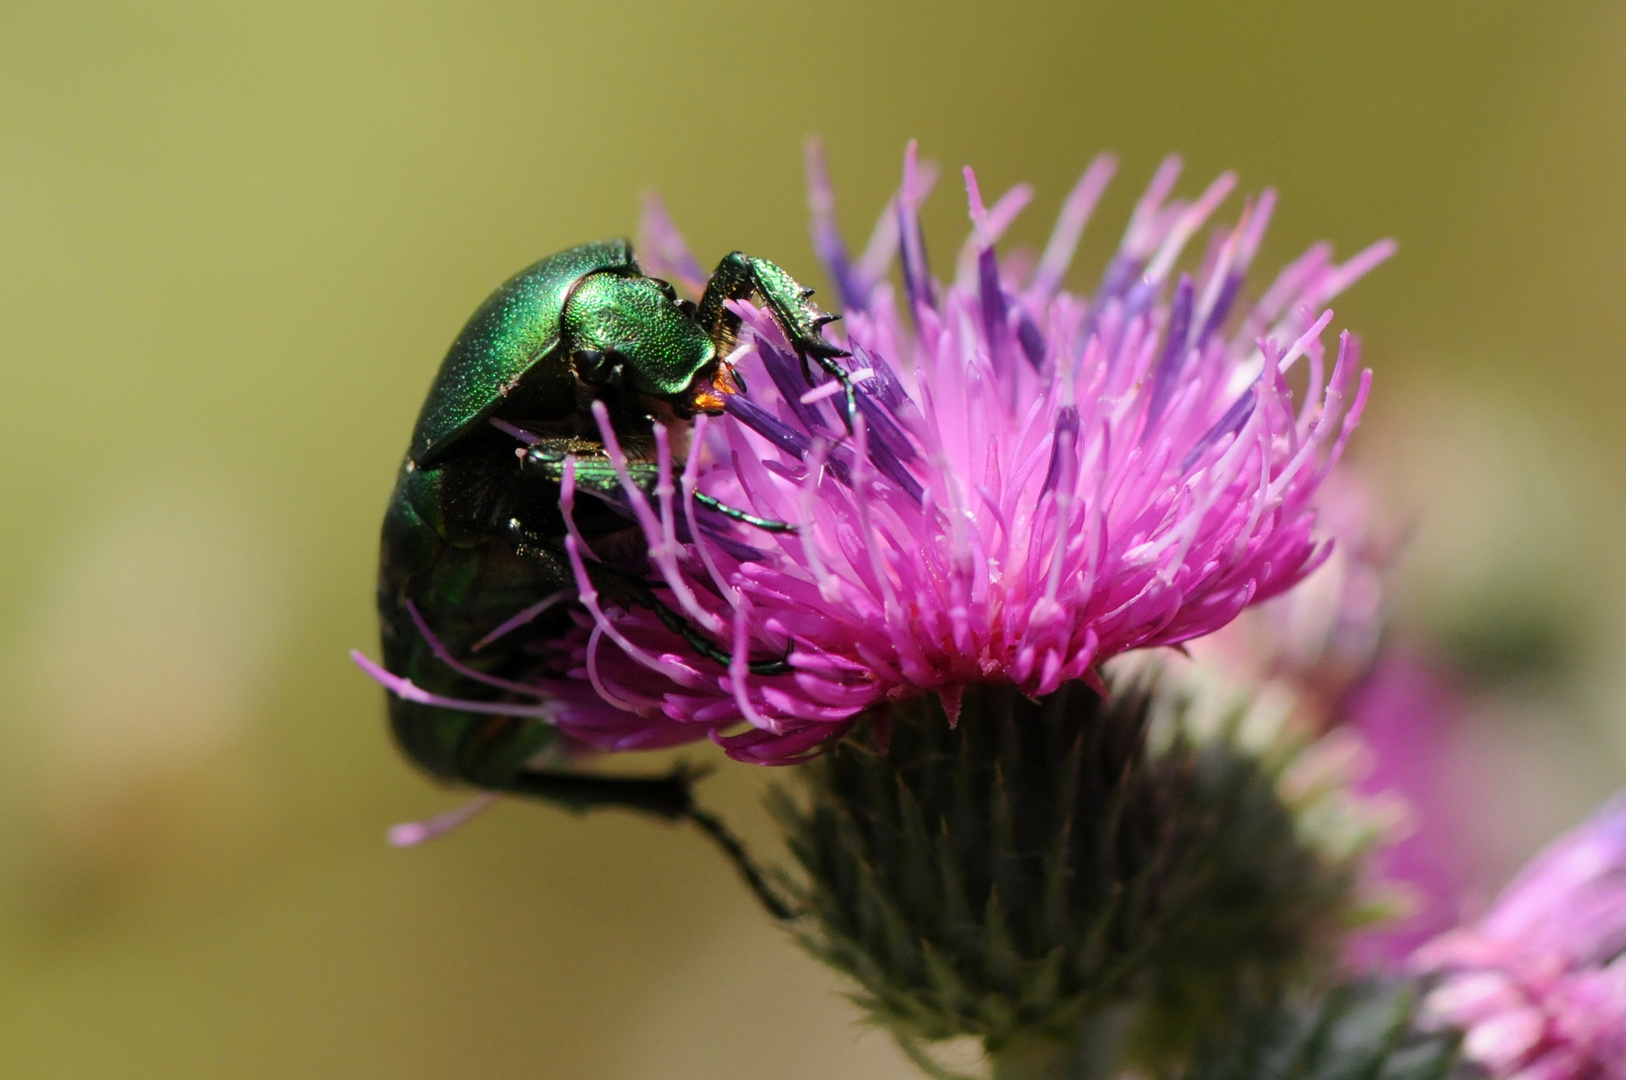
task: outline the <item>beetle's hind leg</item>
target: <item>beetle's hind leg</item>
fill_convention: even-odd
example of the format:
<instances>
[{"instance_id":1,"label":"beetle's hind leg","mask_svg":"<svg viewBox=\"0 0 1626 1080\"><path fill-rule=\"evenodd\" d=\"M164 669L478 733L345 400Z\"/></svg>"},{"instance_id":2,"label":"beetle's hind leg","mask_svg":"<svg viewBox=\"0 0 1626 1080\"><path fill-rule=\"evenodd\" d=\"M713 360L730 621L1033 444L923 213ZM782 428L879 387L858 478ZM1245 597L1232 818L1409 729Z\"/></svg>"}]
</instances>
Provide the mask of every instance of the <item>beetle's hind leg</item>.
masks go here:
<instances>
[{"instance_id":1,"label":"beetle's hind leg","mask_svg":"<svg viewBox=\"0 0 1626 1080\"><path fill-rule=\"evenodd\" d=\"M763 906L774 917L783 921L795 915L793 907L769 885L765 875L739 840L718 817L694 805L693 784L707 770L682 764L663 777L622 777L563 771L532 770L521 772L505 785L509 792L553 803L576 812L608 807L618 807L647 813L671 821L688 819L721 850Z\"/></svg>"},{"instance_id":2,"label":"beetle's hind leg","mask_svg":"<svg viewBox=\"0 0 1626 1080\"><path fill-rule=\"evenodd\" d=\"M807 365L810 357L843 387L844 419L850 430L856 409L856 390L848 372L838 360L851 354L821 337L820 329L841 316L822 313L810 300L813 290L804 287L773 262L736 251L724 257L711 277L696 312L696 320L719 347L719 352L726 352L736 336L740 319L726 307L726 301L747 299L754 294L761 297L795 349L811 382Z\"/></svg>"},{"instance_id":3,"label":"beetle's hind leg","mask_svg":"<svg viewBox=\"0 0 1626 1080\"><path fill-rule=\"evenodd\" d=\"M751 857L743 844L718 817L697 808L690 808L688 818L718 846L732 863L754 895L772 917L784 921L794 918L797 913L795 907L768 884L766 876Z\"/></svg>"},{"instance_id":4,"label":"beetle's hind leg","mask_svg":"<svg viewBox=\"0 0 1626 1080\"><path fill-rule=\"evenodd\" d=\"M525 770L517 773L501 786L509 792L548 802L578 813L600 808L613 807L635 810L668 820L678 820L687 816L693 808L692 791L693 772L680 766L665 776L626 777L600 775L559 770Z\"/></svg>"}]
</instances>

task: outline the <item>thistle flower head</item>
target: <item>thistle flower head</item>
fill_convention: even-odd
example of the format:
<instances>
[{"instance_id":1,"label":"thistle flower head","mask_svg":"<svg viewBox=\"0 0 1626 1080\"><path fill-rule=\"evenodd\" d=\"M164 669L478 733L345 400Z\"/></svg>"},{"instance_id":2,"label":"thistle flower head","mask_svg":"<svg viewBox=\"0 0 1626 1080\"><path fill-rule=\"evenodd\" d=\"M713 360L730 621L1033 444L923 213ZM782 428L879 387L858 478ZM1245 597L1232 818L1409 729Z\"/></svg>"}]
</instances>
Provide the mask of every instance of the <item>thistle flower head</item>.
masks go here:
<instances>
[{"instance_id":1,"label":"thistle flower head","mask_svg":"<svg viewBox=\"0 0 1626 1080\"><path fill-rule=\"evenodd\" d=\"M1587 822L1551 845L1511 882L1480 921L1438 937L1413 954L1414 967L1441 980L1425 1001L1426 1015L1434 1024L1464 1030L1464 1054L1495 1077L1525 1080L1621 1080L1626 1077L1626 797L1617 797Z\"/></svg>"},{"instance_id":2,"label":"thistle flower head","mask_svg":"<svg viewBox=\"0 0 1626 1080\"><path fill-rule=\"evenodd\" d=\"M709 735L739 759L778 764L809 756L876 704L936 693L952 721L964 687L991 682L1043 697L1070 680L1096 681L1096 664L1129 649L1180 643L1222 627L1248 605L1282 592L1312 571L1329 552L1316 530L1315 496L1358 420L1370 383L1350 334L1326 355L1327 301L1392 251L1384 242L1339 265L1323 244L1290 265L1257 299L1244 304L1244 282L1275 204L1272 192L1246 202L1236 223L1216 228L1195 271L1178 273L1181 256L1235 185L1227 173L1192 201L1170 200L1180 163L1166 162L1137 206L1118 250L1088 297L1059 288L1082 229L1114 166L1099 158L1068 197L1052 238L1038 261L998 257L996 243L1031 194L1023 185L987 206L970 169L964 172L972 229L947 284L931 276L917 212L934 176L910 147L900 188L863 257L850 259L836 229L821 157L810 151L815 245L841 295L853 408L839 380L797 355L772 317L748 303L736 303L743 334L729 361L742 386L721 417L696 419L681 457L675 432L656 431L660 479L650 495L632 480L607 422L600 429L624 480L625 508L647 535L652 583L692 630L686 635L646 608L601 605L590 576L594 555L577 536L569 542L584 612L576 632L558 643L548 693L554 720L571 735L609 749ZM664 217L655 218L644 246L650 270L682 282L696 264ZM1298 367L1307 389L1296 401L1286 379ZM901 262L901 290L887 280L892 261ZM564 507L580 497L566 477Z\"/></svg>"}]
</instances>

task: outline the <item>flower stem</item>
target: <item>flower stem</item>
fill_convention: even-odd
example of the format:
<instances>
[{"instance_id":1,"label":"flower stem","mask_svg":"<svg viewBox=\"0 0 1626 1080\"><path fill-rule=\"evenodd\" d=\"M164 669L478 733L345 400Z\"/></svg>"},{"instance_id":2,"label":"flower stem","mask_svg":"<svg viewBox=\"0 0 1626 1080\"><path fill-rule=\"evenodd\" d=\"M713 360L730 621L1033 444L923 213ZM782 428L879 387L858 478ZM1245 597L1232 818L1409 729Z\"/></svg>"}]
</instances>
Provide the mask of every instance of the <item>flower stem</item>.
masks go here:
<instances>
[{"instance_id":1,"label":"flower stem","mask_svg":"<svg viewBox=\"0 0 1626 1080\"><path fill-rule=\"evenodd\" d=\"M991 1056L991 1080L1071 1080L1067 1068L1072 1048L1064 1042L1051 1040L1027 1039L1009 1045Z\"/></svg>"},{"instance_id":2,"label":"flower stem","mask_svg":"<svg viewBox=\"0 0 1626 1080\"><path fill-rule=\"evenodd\" d=\"M1128 1008L1120 1007L1086 1018L1069 1038L1050 1038L1031 1036L1013 1040L989 1055L992 1080L1108 1080L1118 1074L1120 1051L1130 1012Z\"/></svg>"}]
</instances>

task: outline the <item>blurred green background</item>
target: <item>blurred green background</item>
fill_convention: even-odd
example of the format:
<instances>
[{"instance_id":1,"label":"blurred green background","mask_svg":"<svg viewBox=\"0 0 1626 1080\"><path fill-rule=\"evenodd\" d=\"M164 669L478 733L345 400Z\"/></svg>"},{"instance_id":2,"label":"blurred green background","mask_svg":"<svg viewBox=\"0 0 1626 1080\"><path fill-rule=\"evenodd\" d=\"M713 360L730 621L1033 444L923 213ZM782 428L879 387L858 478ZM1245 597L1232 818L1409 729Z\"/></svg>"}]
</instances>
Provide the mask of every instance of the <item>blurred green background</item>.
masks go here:
<instances>
[{"instance_id":1,"label":"blurred green background","mask_svg":"<svg viewBox=\"0 0 1626 1080\"><path fill-rule=\"evenodd\" d=\"M376 640L371 608L377 522L417 407L445 348L475 304L512 271L564 245L634 230L640 192L658 187L704 261L740 246L821 282L807 247L800 147L809 132L826 137L848 237L857 243L893 186L906 139L948 167L974 163L988 191L1027 178L1040 194L1014 239L1038 241L1067 186L1098 148L1118 150L1125 164L1080 257L1080 280L1092 278L1133 197L1165 151L1186 154L1188 192L1225 167L1284 194L1262 269L1325 237L1345 253L1390 234L1403 252L1341 303L1336 323L1363 332L1379 382L1365 453L1419 525L1401 619L1506 673L1497 641L1539 642L1551 661L1505 684L1462 749L1467 780L1494 790L1481 843L1494 876L1626 777L1620 398L1626 387L1626 6L1607 3L1074 3L1029 4L337 3L8 4L0 13L0 446L0 1075L35 1077L856 1077L909 1075L899 1056L754 909L721 861L694 835L612 815L583 819L506 805L451 840L406 853L384 847L383 827L455 804L408 769L386 743L379 692L344 657ZM709 781L704 795L761 844L757 774L738 766ZM952 172L926 220L943 261L965 226Z\"/></svg>"}]
</instances>

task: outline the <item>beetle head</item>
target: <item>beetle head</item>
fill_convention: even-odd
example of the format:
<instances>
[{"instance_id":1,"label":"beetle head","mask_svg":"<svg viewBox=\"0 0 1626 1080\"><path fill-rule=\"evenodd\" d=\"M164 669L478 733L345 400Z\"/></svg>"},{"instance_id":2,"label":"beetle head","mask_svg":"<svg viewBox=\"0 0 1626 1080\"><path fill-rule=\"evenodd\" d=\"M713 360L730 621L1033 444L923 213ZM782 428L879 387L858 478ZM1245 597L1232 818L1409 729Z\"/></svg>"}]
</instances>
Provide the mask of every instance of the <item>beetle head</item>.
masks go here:
<instances>
[{"instance_id":1,"label":"beetle head","mask_svg":"<svg viewBox=\"0 0 1626 1080\"><path fill-rule=\"evenodd\" d=\"M593 386L616 386L673 401L689 399L698 375L708 383L717 358L715 345L663 280L603 271L584 278L568 300L560 323L579 379Z\"/></svg>"}]
</instances>

